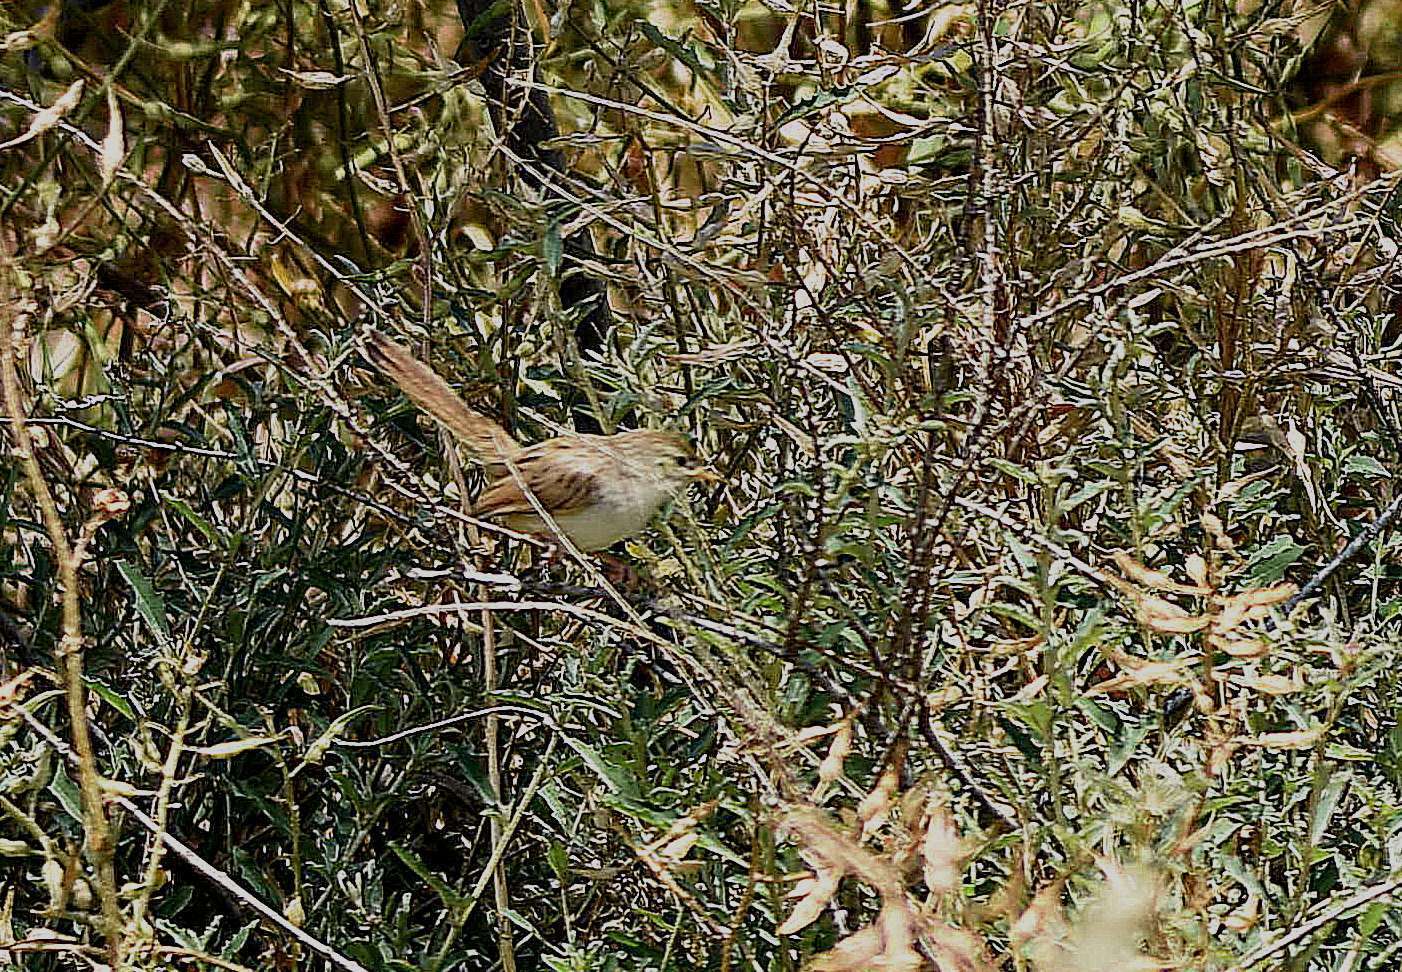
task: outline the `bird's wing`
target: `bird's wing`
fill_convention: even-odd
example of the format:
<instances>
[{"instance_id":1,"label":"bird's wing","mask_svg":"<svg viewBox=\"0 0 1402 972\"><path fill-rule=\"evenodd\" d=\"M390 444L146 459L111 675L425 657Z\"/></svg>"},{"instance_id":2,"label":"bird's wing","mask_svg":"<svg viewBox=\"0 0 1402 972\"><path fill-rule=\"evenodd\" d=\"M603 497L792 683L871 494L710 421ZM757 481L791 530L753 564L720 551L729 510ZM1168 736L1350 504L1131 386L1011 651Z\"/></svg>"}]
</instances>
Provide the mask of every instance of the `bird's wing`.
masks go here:
<instances>
[{"instance_id":1,"label":"bird's wing","mask_svg":"<svg viewBox=\"0 0 1402 972\"><path fill-rule=\"evenodd\" d=\"M491 465L499 463L502 457L516 453L521 447L498 423L470 409L443 379L427 365L419 361L405 348L384 336L372 333L367 338L365 354L368 360L392 380L412 401L439 421L470 450L478 461Z\"/></svg>"},{"instance_id":2,"label":"bird's wing","mask_svg":"<svg viewBox=\"0 0 1402 972\"><path fill-rule=\"evenodd\" d=\"M493 482L478 498L473 509L474 514L485 517L494 517L515 514L535 514L535 508L520 487L524 484L540 505L553 517L566 516L583 510L595 504L599 494L599 475L584 464L538 446L523 455L517 468L521 482L509 473Z\"/></svg>"}]
</instances>

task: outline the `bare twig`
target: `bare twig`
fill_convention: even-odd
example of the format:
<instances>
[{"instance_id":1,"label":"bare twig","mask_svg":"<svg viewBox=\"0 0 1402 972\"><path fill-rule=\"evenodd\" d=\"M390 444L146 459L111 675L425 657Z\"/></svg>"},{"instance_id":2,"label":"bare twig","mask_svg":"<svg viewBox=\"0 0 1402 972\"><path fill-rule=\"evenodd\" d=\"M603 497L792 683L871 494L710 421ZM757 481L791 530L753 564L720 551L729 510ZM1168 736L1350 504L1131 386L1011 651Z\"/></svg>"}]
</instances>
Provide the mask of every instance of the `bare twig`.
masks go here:
<instances>
[{"instance_id":1,"label":"bare twig","mask_svg":"<svg viewBox=\"0 0 1402 972\"><path fill-rule=\"evenodd\" d=\"M129 798L122 796L111 796L111 800L129 813L140 824L197 872L264 919L301 943L335 967L350 972L369 972L366 968L308 933L202 857L191 848L166 830ZM15 706L12 711L17 711L27 724L51 747L72 765L78 765L78 755L43 723L23 706Z\"/></svg>"},{"instance_id":2,"label":"bare twig","mask_svg":"<svg viewBox=\"0 0 1402 972\"><path fill-rule=\"evenodd\" d=\"M1294 944L1307 938L1321 928L1371 902L1390 895L1402 886L1402 876L1394 876L1376 885L1357 891L1326 909L1314 918L1308 920L1276 940L1263 946L1248 954L1231 972L1244 972Z\"/></svg>"},{"instance_id":3,"label":"bare twig","mask_svg":"<svg viewBox=\"0 0 1402 972\"><path fill-rule=\"evenodd\" d=\"M102 797L100 776L88 722L86 692L83 677L83 638L78 575L80 554L76 545L70 543L56 504L33 453L33 443L28 432L17 371L16 337L24 331L29 315L21 312L10 321L0 321L0 377L14 451L23 467L57 561L61 588L63 634L57 652L58 666L62 674L81 796L86 853L92 868L102 911L101 926L112 968L120 968L123 958L123 922L118 902L113 838ZM0 298L9 298L9 267L0 264ZM84 529L86 536L106 519L100 511Z\"/></svg>"},{"instance_id":4,"label":"bare twig","mask_svg":"<svg viewBox=\"0 0 1402 972\"><path fill-rule=\"evenodd\" d=\"M1282 611L1287 615L1322 586L1334 572L1356 556L1370 543L1386 530L1402 509L1402 494L1398 495L1372 523L1365 528L1303 584L1299 591L1283 604Z\"/></svg>"}]
</instances>

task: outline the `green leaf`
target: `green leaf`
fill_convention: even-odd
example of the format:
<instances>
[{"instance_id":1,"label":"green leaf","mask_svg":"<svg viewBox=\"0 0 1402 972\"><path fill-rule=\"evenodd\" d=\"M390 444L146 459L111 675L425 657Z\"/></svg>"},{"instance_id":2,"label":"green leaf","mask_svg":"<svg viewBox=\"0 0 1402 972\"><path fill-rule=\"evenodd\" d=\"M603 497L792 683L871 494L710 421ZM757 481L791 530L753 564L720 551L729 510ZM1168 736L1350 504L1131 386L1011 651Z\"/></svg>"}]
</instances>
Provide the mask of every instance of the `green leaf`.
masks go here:
<instances>
[{"instance_id":1,"label":"green leaf","mask_svg":"<svg viewBox=\"0 0 1402 972\"><path fill-rule=\"evenodd\" d=\"M75 820L81 823L83 819L81 795L77 786L67 775L64 767L60 765L55 768L53 777L47 790L55 796L65 812Z\"/></svg>"},{"instance_id":2,"label":"green leaf","mask_svg":"<svg viewBox=\"0 0 1402 972\"><path fill-rule=\"evenodd\" d=\"M1353 475L1362 478L1391 478L1391 474L1383 464L1373 457L1360 454L1353 454L1346 459L1343 467L1345 476Z\"/></svg>"},{"instance_id":3,"label":"green leaf","mask_svg":"<svg viewBox=\"0 0 1402 972\"><path fill-rule=\"evenodd\" d=\"M797 103L781 114L774 124L775 130L793 121L805 117L830 105L847 99L855 89L849 85L819 91L810 98Z\"/></svg>"},{"instance_id":4,"label":"green leaf","mask_svg":"<svg viewBox=\"0 0 1402 972\"><path fill-rule=\"evenodd\" d=\"M650 41L666 51L698 75L704 76L710 73L712 69L702 64L694 51L669 37L647 20L636 20L639 29Z\"/></svg>"},{"instance_id":5,"label":"green leaf","mask_svg":"<svg viewBox=\"0 0 1402 972\"><path fill-rule=\"evenodd\" d=\"M210 522L198 514L183 500L173 497L166 497L166 504L178 513L200 532L211 544L222 545L222 537Z\"/></svg>"},{"instance_id":6,"label":"green leaf","mask_svg":"<svg viewBox=\"0 0 1402 972\"><path fill-rule=\"evenodd\" d=\"M464 755L459 761L458 765L467 781L473 785L484 804L494 812L501 812L503 808L490 779L484 759L478 756L468 756Z\"/></svg>"},{"instance_id":7,"label":"green leaf","mask_svg":"<svg viewBox=\"0 0 1402 972\"><path fill-rule=\"evenodd\" d=\"M1365 912L1359 923L1358 942L1366 942L1381 924L1383 918L1394 908L1389 901L1379 901L1373 903Z\"/></svg>"},{"instance_id":8,"label":"green leaf","mask_svg":"<svg viewBox=\"0 0 1402 972\"><path fill-rule=\"evenodd\" d=\"M539 930L525 916L515 909L511 908L505 908L500 913L515 925L525 931L539 934Z\"/></svg>"},{"instance_id":9,"label":"green leaf","mask_svg":"<svg viewBox=\"0 0 1402 972\"><path fill-rule=\"evenodd\" d=\"M1083 712L1094 722L1108 732L1115 733L1121 729L1121 721L1114 712L1104 707L1087 697L1082 696L1075 699L1075 706Z\"/></svg>"},{"instance_id":10,"label":"green leaf","mask_svg":"<svg viewBox=\"0 0 1402 972\"><path fill-rule=\"evenodd\" d=\"M1377 757L1377 753L1344 743L1331 743L1326 746L1324 754L1326 758L1336 761L1365 762L1373 762Z\"/></svg>"},{"instance_id":11,"label":"green leaf","mask_svg":"<svg viewBox=\"0 0 1402 972\"><path fill-rule=\"evenodd\" d=\"M665 832L682 816L674 811L663 812L636 799L604 793L600 798L601 802L627 816L639 821L660 832ZM724 844L704 828L697 828L697 846L733 864L747 866L747 861Z\"/></svg>"},{"instance_id":12,"label":"green leaf","mask_svg":"<svg viewBox=\"0 0 1402 972\"><path fill-rule=\"evenodd\" d=\"M136 721L138 717L135 709L128 700L103 683L85 675L83 679L86 688L111 706L129 720Z\"/></svg>"},{"instance_id":13,"label":"green leaf","mask_svg":"<svg viewBox=\"0 0 1402 972\"><path fill-rule=\"evenodd\" d=\"M423 860L413 851L398 842L390 842L390 848L402 862L436 892L447 907L455 911L461 911L470 904L470 899L458 892L430 870Z\"/></svg>"},{"instance_id":14,"label":"green leaf","mask_svg":"<svg viewBox=\"0 0 1402 972\"><path fill-rule=\"evenodd\" d=\"M559 217L552 215L547 224L542 243L542 253L547 272L551 278L558 278L563 255L563 242L561 237Z\"/></svg>"},{"instance_id":15,"label":"green leaf","mask_svg":"<svg viewBox=\"0 0 1402 972\"><path fill-rule=\"evenodd\" d=\"M1283 577L1287 569L1298 560L1306 548L1299 545L1288 535L1282 535L1273 539L1255 551L1248 562L1248 575L1249 583L1255 586L1264 586L1276 583Z\"/></svg>"},{"instance_id":16,"label":"green leaf","mask_svg":"<svg viewBox=\"0 0 1402 972\"><path fill-rule=\"evenodd\" d=\"M258 927L259 922L250 922L239 929L222 950L221 955L225 958L231 958L235 957L247 941L252 931Z\"/></svg>"},{"instance_id":17,"label":"green leaf","mask_svg":"<svg viewBox=\"0 0 1402 972\"><path fill-rule=\"evenodd\" d=\"M117 570L132 588L136 595L138 612L155 635L163 642L169 639L169 631L164 617L165 607L163 600L136 565L126 560L116 560L115 565Z\"/></svg>"},{"instance_id":18,"label":"green leaf","mask_svg":"<svg viewBox=\"0 0 1402 972\"><path fill-rule=\"evenodd\" d=\"M1040 485L1042 480L1033 472L1006 460L995 457L987 459L988 464L1008 475L1020 480L1030 485Z\"/></svg>"},{"instance_id":19,"label":"green leaf","mask_svg":"<svg viewBox=\"0 0 1402 972\"><path fill-rule=\"evenodd\" d=\"M627 768L608 762L600 753L587 743L562 734L562 739L600 779L612 792L630 796L637 796L638 788L632 773Z\"/></svg>"},{"instance_id":20,"label":"green leaf","mask_svg":"<svg viewBox=\"0 0 1402 972\"><path fill-rule=\"evenodd\" d=\"M566 880L569 875L569 865L567 853L562 845L557 841L551 840L547 852L547 862L557 877L562 881Z\"/></svg>"},{"instance_id":21,"label":"green leaf","mask_svg":"<svg viewBox=\"0 0 1402 972\"><path fill-rule=\"evenodd\" d=\"M232 403L226 402L223 410L227 430L233 442L237 456L237 464L241 472L250 479L259 475L259 466L249 439L247 429L242 415Z\"/></svg>"},{"instance_id":22,"label":"green leaf","mask_svg":"<svg viewBox=\"0 0 1402 972\"><path fill-rule=\"evenodd\" d=\"M547 782L538 791L538 798L546 804L555 823L562 832L568 833L573 825L573 816L563 800L555 783Z\"/></svg>"},{"instance_id":23,"label":"green leaf","mask_svg":"<svg viewBox=\"0 0 1402 972\"><path fill-rule=\"evenodd\" d=\"M1101 494L1115 487L1115 483L1108 481L1101 480L1085 484L1061 502L1060 509L1063 513L1071 511L1080 504Z\"/></svg>"},{"instance_id":24,"label":"green leaf","mask_svg":"<svg viewBox=\"0 0 1402 972\"><path fill-rule=\"evenodd\" d=\"M1000 709L1031 730L1040 743L1045 743L1049 737L1053 716L1051 707L1043 700L1035 700L1030 702L1006 702L999 705Z\"/></svg>"},{"instance_id":25,"label":"green leaf","mask_svg":"<svg viewBox=\"0 0 1402 972\"><path fill-rule=\"evenodd\" d=\"M1001 716L996 716L999 725L1008 736L1010 740L1023 756L1035 767L1041 768L1042 763L1042 747L1029 734L1025 732L1012 721Z\"/></svg>"},{"instance_id":26,"label":"green leaf","mask_svg":"<svg viewBox=\"0 0 1402 972\"><path fill-rule=\"evenodd\" d=\"M1107 761L1107 773L1113 777L1128 763L1140 744L1149 734L1151 726L1147 723L1125 726L1125 730L1112 743Z\"/></svg>"},{"instance_id":27,"label":"green leaf","mask_svg":"<svg viewBox=\"0 0 1402 972\"><path fill-rule=\"evenodd\" d=\"M943 151L947 144L947 139L941 135L914 139L907 157L907 165L912 166L932 161Z\"/></svg>"},{"instance_id":28,"label":"green leaf","mask_svg":"<svg viewBox=\"0 0 1402 972\"><path fill-rule=\"evenodd\" d=\"M1314 807L1310 827L1310 844L1318 844L1328 827L1329 822L1344 792L1352 778L1352 774L1347 771L1334 771L1320 792Z\"/></svg>"}]
</instances>

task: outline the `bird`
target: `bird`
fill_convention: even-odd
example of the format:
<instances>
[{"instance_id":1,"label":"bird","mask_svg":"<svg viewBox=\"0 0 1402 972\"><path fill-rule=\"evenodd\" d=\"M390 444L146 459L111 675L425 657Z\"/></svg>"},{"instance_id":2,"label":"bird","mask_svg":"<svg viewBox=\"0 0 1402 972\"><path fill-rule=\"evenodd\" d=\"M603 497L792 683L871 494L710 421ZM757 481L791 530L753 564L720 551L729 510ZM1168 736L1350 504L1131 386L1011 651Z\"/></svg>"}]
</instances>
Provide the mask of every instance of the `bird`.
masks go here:
<instances>
[{"instance_id":1,"label":"bird","mask_svg":"<svg viewBox=\"0 0 1402 972\"><path fill-rule=\"evenodd\" d=\"M694 481L720 482L723 478L700 462L688 437L675 431L648 429L606 434L565 434L534 445L523 446L498 423L470 408L432 368L389 338L373 332L366 336L365 357L423 410L430 414L461 442L484 469L490 482L472 505L470 513L518 532L551 540L556 533L537 511L537 503L576 548L585 552L601 551L644 530L655 515Z\"/></svg>"}]
</instances>

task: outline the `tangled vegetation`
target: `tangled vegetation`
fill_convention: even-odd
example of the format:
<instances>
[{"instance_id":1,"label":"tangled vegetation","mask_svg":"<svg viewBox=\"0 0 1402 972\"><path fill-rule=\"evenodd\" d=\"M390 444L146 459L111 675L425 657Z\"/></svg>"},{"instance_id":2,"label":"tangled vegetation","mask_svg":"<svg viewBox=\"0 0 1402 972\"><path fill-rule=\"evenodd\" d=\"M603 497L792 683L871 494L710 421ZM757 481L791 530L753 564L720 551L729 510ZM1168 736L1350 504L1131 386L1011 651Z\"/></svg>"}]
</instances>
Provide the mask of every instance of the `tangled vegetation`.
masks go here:
<instances>
[{"instance_id":1,"label":"tangled vegetation","mask_svg":"<svg viewBox=\"0 0 1402 972\"><path fill-rule=\"evenodd\" d=\"M28 969L659 970L1388 970L1402 950L1402 783L1394 469L1399 468L1397 206L1402 9L1392 0L1338 7L1295 0L787 4L765 0L605 0L564 5L370 0L25 0L0 6L0 370L6 455L0 480L0 964ZM482 473L362 357L366 333L393 334L521 439L654 426L687 431L726 483L692 493L620 553L643 577L635 591L608 587L589 559L550 563L539 544L491 531L467 513Z\"/></svg>"}]
</instances>

